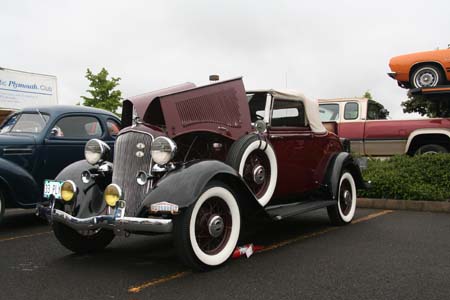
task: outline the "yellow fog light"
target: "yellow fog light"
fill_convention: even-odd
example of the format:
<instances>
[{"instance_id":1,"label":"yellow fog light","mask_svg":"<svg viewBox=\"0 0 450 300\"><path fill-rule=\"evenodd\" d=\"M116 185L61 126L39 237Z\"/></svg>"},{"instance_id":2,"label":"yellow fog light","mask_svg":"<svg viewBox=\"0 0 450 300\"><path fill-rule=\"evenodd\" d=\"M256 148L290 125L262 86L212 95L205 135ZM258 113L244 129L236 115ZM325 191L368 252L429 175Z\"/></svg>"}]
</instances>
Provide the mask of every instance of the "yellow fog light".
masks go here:
<instances>
[{"instance_id":1,"label":"yellow fog light","mask_svg":"<svg viewBox=\"0 0 450 300\"><path fill-rule=\"evenodd\" d=\"M66 180L68 181L64 181L61 187L61 198L65 201L67 202L72 200L74 197L76 193L76 187L75 183L71 180Z\"/></svg>"},{"instance_id":2,"label":"yellow fog light","mask_svg":"<svg viewBox=\"0 0 450 300\"><path fill-rule=\"evenodd\" d=\"M111 184L107 186L104 192L104 199L107 204L112 207L113 207L116 205L117 201L121 199L122 195L122 191L120 187L118 185L114 184Z\"/></svg>"}]
</instances>

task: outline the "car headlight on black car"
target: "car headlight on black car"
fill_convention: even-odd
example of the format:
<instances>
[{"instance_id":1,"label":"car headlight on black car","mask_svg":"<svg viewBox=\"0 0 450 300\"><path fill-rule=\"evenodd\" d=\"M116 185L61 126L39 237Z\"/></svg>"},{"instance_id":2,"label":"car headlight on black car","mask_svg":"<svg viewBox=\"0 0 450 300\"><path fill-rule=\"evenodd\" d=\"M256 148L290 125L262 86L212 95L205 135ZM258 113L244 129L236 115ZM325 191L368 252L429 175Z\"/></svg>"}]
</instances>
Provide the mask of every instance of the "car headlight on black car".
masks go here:
<instances>
[{"instance_id":1,"label":"car headlight on black car","mask_svg":"<svg viewBox=\"0 0 450 300\"><path fill-rule=\"evenodd\" d=\"M84 154L85 152L85 158L87 162L93 165L94 165L107 159L109 155L110 151L110 147L104 142L100 140L96 139L91 139L87 143L86 142Z\"/></svg>"},{"instance_id":2,"label":"car headlight on black car","mask_svg":"<svg viewBox=\"0 0 450 300\"><path fill-rule=\"evenodd\" d=\"M171 161L173 158L175 154L177 148L175 142L169 138L161 136L156 138L153 142L151 146L151 154L154 161L159 165L164 165Z\"/></svg>"}]
</instances>

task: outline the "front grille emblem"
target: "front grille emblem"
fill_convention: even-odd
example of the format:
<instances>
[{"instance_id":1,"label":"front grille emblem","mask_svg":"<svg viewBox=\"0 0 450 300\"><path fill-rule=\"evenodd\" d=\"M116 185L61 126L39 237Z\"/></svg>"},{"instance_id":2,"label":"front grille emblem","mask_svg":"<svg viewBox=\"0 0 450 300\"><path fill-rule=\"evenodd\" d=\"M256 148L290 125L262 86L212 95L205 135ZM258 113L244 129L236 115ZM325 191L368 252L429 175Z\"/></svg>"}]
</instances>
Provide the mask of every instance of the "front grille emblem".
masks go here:
<instances>
[{"instance_id":1,"label":"front grille emblem","mask_svg":"<svg viewBox=\"0 0 450 300\"><path fill-rule=\"evenodd\" d=\"M137 151L136 153L136 157L142 158L144 156L144 152L142 151Z\"/></svg>"},{"instance_id":2,"label":"front grille emblem","mask_svg":"<svg viewBox=\"0 0 450 300\"><path fill-rule=\"evenodd\" d=\"M145 144L143 143L139 143L136 145L137 149L140 149L141 150L145 148Z\"/></svg>"}]
</instances>

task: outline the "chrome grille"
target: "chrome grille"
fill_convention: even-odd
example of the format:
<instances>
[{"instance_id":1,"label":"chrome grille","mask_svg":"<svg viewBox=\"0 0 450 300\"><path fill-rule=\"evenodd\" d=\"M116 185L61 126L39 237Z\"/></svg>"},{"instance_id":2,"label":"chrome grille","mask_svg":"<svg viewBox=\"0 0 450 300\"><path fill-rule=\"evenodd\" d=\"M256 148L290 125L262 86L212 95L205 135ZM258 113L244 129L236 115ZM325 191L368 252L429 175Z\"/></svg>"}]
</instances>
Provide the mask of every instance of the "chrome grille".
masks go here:
<instances>
[{"instance_id":1,"label":"chrome grille","mask_svg":"<svg viewBox=\"0 0 450 300\"><path fill-rule=\"evenodd\" d=\"M124 194L124 199L127 203L126 214L128 216L137 216L138 210L150 188L149 183L143 186L137 184L136 179L137 173L142 170L148 173L151 167L152 158L151 160L150 148L153 138L150 134L134 131L129 131L120 135L119 135L115 143L114 158L114 165L112 182L120 186ZM136 154L141 151L143 153ZM146 146L143 149L142 145Z\"/></svg>"}]
</instances>

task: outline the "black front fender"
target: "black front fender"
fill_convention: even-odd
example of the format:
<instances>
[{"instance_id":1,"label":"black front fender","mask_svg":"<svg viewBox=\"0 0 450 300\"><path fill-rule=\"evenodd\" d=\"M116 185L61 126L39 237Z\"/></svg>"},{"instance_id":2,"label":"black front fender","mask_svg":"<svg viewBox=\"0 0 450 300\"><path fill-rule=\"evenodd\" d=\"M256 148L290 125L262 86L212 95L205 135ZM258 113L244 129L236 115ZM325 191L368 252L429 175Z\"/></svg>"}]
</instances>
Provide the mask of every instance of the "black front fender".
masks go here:
<instances>
[{"instance_id":1,"label":"black front fender","mask_svg":"<svg viewBox=\"0 0 450 300\"><path fill-rule=\"evenodd\" d=\"M64 168L57 176L54 180L71 180L76 184L77 192L75 199L73 201L73 216L80 218L85 218L98 215L105 210L106 204L103 200L103 192L106 186L111 183L111 176L106 177L100 176L86 184L82 182L81 177L82 172L88 170L92 171L95 167L91 165L85 160L80 160Z\"/></svg>"},{"instance_id":2,"label":"black front fender","mask_svg":"<svg viewBox=\"0 0 450 300\"><path fill-rule=\"evenodd\" d=\"M143 216L147 214L151 205L152 204L165 201L178 205L180 209L188 207L198 199L207 184L212 180L219 180L230 186L233 192L238 199L240 206L244 213L253 211L254 212L261 208L255 197L236 171L233 168L222 162L214 160L207 160L193 162L185 165L176 170L170 172L158 181L155 187L146 197L141 205L139 215Z\"/></svg>"},{"instance_id":3,"label":"black front fender","mask_svg":"<svg viewBox=\"0 0 450 300\"><path fill-rule=\"evenodd\" d=\"M29 172L20 166L6 159L0 158L0 187L7 195L7 207L21 207L26 208L34 205L42 199L42 195L40 193L41 190L35 180Z\"/></svg>"}]
</instances>

